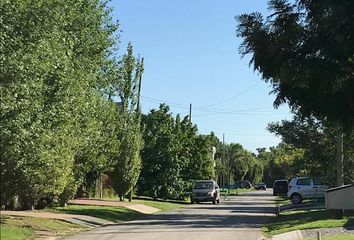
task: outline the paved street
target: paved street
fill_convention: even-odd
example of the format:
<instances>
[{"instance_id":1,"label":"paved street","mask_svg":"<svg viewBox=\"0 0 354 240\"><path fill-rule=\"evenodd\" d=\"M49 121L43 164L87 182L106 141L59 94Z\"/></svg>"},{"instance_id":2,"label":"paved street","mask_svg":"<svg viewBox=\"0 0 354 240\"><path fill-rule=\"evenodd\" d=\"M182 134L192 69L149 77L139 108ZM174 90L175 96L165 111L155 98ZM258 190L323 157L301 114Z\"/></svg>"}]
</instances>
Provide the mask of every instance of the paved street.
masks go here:
<instances>
[{"instance_id":1,"label":"paved street","mask_svg":"<svg viewBox=\"0 0 354 240\"><path fill-rule=\"evenodd\" d=\"M213 205L208 203L191 205L187 208L171 212L165 212L160 214L152 215L143 219L99 228L73 236L67 239L74 240L85 239L89 240L106 239L139 240L194 240L198 239L205 240L227 239L256 240L261 237L261 226L273 217L274 207L272 192L268 189L267 192L263 191L252 192L238 197L230 197L226 200L224 200L218 205Z\"/></svg>"}]
</instances>

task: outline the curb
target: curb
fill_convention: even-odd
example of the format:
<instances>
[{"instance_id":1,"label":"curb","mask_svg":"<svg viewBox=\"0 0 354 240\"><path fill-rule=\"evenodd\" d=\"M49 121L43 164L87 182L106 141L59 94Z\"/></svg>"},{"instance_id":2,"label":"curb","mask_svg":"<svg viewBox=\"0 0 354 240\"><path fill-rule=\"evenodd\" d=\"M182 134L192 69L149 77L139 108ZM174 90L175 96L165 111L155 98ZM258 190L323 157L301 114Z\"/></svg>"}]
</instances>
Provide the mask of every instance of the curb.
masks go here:
<instances>
[{"instance_id":1,"label":"curb","mask_svg":"<svg viewBox=\"0 0 354 240\"><path fill-rule=\"evenodd\" d=\"M300 230L297 230L289 232L276 235L271 238L273 240L295 240L304 239L302 234Z\"/></svg>"}]
</instances>

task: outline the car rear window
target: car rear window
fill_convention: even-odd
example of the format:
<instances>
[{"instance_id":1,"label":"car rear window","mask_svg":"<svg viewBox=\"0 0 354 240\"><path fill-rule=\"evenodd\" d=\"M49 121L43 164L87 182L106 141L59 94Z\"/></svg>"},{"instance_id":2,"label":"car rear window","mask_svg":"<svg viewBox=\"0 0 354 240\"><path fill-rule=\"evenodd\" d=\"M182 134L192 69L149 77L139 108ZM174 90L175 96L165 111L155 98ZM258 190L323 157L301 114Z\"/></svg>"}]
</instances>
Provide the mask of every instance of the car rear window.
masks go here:
<instances>
[{"instance_id":1,"label":"car rear window","mask_svg":"<svg viewBox=\"0 0 354 240\"><path fill-rule=\"evenodd\" d=\"M288 184L288 182L286 181L276 181L275 184L275 186L287 186Z\"/></svg>"},{"instance_id":2,"label":"car rear window","mask_svg":"<svg viewBox=\"0 0 354 240\"><path fill-rule=\"evenodd\" d=\"M213 183L211 182L197 182L194 187L194 189L212 189L213 187Z\"/></svg>"}]
</instances>

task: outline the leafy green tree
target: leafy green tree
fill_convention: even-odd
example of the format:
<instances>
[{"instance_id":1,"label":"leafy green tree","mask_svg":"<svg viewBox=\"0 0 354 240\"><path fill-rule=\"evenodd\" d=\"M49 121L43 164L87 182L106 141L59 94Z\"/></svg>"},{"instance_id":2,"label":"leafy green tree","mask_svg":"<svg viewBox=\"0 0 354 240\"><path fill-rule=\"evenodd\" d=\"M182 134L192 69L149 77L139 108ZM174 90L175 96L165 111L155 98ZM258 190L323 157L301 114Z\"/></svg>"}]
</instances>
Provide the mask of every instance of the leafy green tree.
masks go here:
<instances>
[{"instance_id":1,"label":"leafy green tree","mask_svg":"<svg viewBox=\"0 0 354 240\"><path fill-rule=\"evenodd\" d=\"M326 176L327 182L332 185L335 185L335 177L336 173L335 164L335 160L333 157L335 154L335 144L334 137L336 134L336 127L328 121L320 121L312 117L302 117L296 114L292 120L284 120L277 123L273 123L268 126L269 131L283 138L283 141L296 147L303 149L304 154L303 161L299 162L299 169L302 169L301 173L317 176ZM351 183L353 180L353 145L353 132L349 132L345 137L344 146L344 152L346 157L344 162L345 170L344 178L346 183Z\"/></svg>"},{"instance_id":2,"label":"leafy green tree","mask_svg":"<svg viewBox=\"0 0 354 240\"><path fill-rule=\"evenodd\" d=\"M342 177L342 143L343 133L354 127L354 101L353 94L354 90L353 73L354 37L353 33L354 29L354 1L332 1L300 0L295 3L285 0L270 0L269 7L273 12L265 21L260 13L245 14L238 16L237 35L244 40L240 47L240 51L243 55L252 54L251 63L255 70L259 71L264 79L272 84L273 91L277 96L274 102L276 107L283 103L288 103L293 110L299 110L303 116L314 116L318 118L325 118L337 125L337 185L343 184Z\"/></svg>"},{"instance_id":3,"label":"leafy green tree","mask_svg":"<svg viewBox=\"0 0 354 240\"><path fill-rule=\"evenodd\" d=\"M121 127L117 133L120 143L121 141L119 155L116 155L112 178L114 189L122 201L127 192L132 190L136 183L137 182L141 167L141 161L140 152L143 146L142 135L140 128L140 110L138 105L139 97L139 87L143 71L143 61L134 57L132 45L129 42L127 49L127 53L123 55L122 60L115 65L114 64L111 70L113 70L109 75L111 76L109 98L114 97L119 97L121 101L118 111L120 111L120 125Z\"/></svg>"},{"instance_id":4,"label":"leafy green tree","mask_svg":"<svg viewBox=\"0 0 354 240\"><path fill-rule=\"evenodd\" d=\"M85 137L90 137L94 134L97 123L91 117L101 96L97 89L100 78L99 74L115 41L114 32L118 26L111 22L108 9L105 4L97 0L79 1L31 1L17 0L15 1L3 1L0 6L2 15L0 44L1 48L0 63L2 68L0 73L1 87L1 170L1 205L9 204L9 200L18 196L24 208L33 208L40 198L51 196L57 197L63 193L66 188L74 182L75 155L85 144Z\"/></svg>"},{"instance_id":5,"label":"leafy green tree","mask_svg":"<svg viewBox=\"0 0 354 240\"><path fill-rule=\"evenodd\" d=\"M266 149L258 149L258 153L256 157L258 162L262 163L263 167L263 180L267 183L270 187L276 179L289 179L297 175L307 175L306 169L304 165L304 150L287 143L282 142L275 147L271 147L268 152Z\"/></svg>"},{"instance_id":6,"label":"leafy green tree","mask_svg":"<svg viewBox=\"0 0 354 240\"><path fill-rule=\"evenodd\" d=\"M175 125L173 117L171 113L169 113L169 106L162 104L158 110L151 110L149 114L142 117L144 132L143 136L145 144L142 153L142 170L138 185L138 194L145 195L155 198L177 198L182 190L184 184L180 173L182 169L183 164L178 157L178 141L173 133Z\"/></svg>"},{"instance_id":7,"label":"leafy green tree","mask_svg":"<svg viewBox=\"0 0 354 240\"><path fill-rule=\"evenodd\" d=\"M122 125L122 129L120 131L120 136L119 140L121 141L120 150L118 161L114 167L112 174L113 188L120 198L122 201L124 197L134 187L137 182L140 173L141 167L141 159L140 152L142 148L143 144L140 127L137 123L136 116L127 115L127 118Z\"/></svg>"},{"instance_id":8,"label":"leafy green tree","mask_svg":"<svg viewBox=\"0 0 354 240\"><path fill-rule=\"evenodd\" d=\"M159 110L151 110L149 114L143 116L142 120L144 132L143 136L145 144L142 153L142 169L138 184L138 194L145 195L155 198L172 198L172 199L184 197L184 194L189 191L195 180L200 179L211 179L215 177L214 166L214 162L212 158L212 147L215 142L215 135L199 135L196 126L191 123L187 117L182 120L178 114L175 119L169 111L169 107L165 104L161 104Z\"/></svg>"}]
</instances>

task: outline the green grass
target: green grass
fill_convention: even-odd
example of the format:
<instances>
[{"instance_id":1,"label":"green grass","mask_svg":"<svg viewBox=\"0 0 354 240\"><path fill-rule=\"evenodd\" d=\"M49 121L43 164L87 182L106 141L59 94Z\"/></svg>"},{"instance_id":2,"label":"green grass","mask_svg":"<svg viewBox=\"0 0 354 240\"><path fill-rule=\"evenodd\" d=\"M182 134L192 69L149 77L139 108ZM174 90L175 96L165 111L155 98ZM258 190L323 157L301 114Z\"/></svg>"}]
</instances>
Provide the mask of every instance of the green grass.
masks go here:
<instances>
[{"instance_id":1,"label":"green grass","mask_svg":"<svg viewBox=\"0 0 354 240\"><path fill-rule=\"evenodd\" d=\"M352 234L348 234L344 235L340 235L326 236L321 236L321 239L324 240L352 240L354 239L354 235ZM303 240L317 240L317 238L306 238Z\"/></svg>"},{"instance_id":2,"label":"green grass","mask_svg":"<svg viewBox=\"0 0 354 240\"><path fill-rule=\"evenodd\" d=\"M274 235L295 230L311 229L318 228L330 228L337 227L354 226L354 217L353 213L348 214L341 219L335 219L332 212L329 210L313 210L311 211L300 211L282 212L279 217L275 218L273 222L266 225L262 230L268 235Z\"/></svg>"},{"instance_id":3,"label":"green grass","mask_svg":"<svg viewBox=\"0 0 354 240\"><path fill-rule=\"evenodd\" d=\"M133 210L122 207L99 206L91 205L69 205L65 207L54 207L45 210L51 212L73 214L86 215L103 219L114 222L134 220L146 214L137 212ZM182 201L172 201L174 202L166 201L156 201L146 198L141 199L133 199L132 203L142 204L156 208L162 211L169 211L185 207L188 202ZM106 198L102 201L118 201L118 199L114 197L115 198Z\"/></svg>"},{"instance_id":4,"label":"green grass","mask_svg":"<svg viewBox=\"0 0 354 240\"><path fill-rule=\"evenodd\" d=\"M135 199L131 202L135 203L142 204L152 207L160 209L162 211L169 211L182 208L186 206L187 202L176 203L176 202L161 201L157 201L144 199Z\"/></svg>"},{"instance_id":5,"label":"green grass","mask_svg":"<svg viewBox=\"0 0 354 240\"><path fill-rule=\"evenodd\" d=\"M275 203L278 205L285 205L292 204L291 200L285 196L277 196L275 199Z\"/></svg>"},{"instance_id":6,"label":"green grass","mask_svg":"<svg viewBox=\"0 0 354 240\"><path fill-rule=\"evenodd\" d=\"M292 204L291 200L285 196L278 196L275 198L275 202L276 204L282 206L280 205L285 205ZM316 198L314 199L305 199L301 202L303 203L307 203L320 204L324 204L324 199L322 198Z\"/></svg>"},{"instance_id":7,"label":"green grass","mask_svg":"<svg viewBox=\"0 0 354 240\"><path fill-rule=\"evenodd\" d=\"M185 207L186 205L190 203L190 199L188 198L185 200L153 200L152 198L146 197L134 197L132 201L133 204L142 204L159 209L162 211L169 211ZM102 200L111 201L118 201L116 197L112 198L105 198Z\"/></svg>"},{"instance_id":8,"label":"green grass","mask_svg":"<svg viewBox=\"0 0 354 240\"><path fill-rule=\"evenodd\" d=\"M120 207L99 206L87 205L69 205L65 207L56 207L45 210L51 212L71 214L86 215L103 219L114 222L134 220L144 215L144 214L126 208Z\"/></svg>"},{"instance_id":9,"label":"green grass","mask_svg":"<svg viewBox=\"0 0 354 240\"><path fill-rule=\"evenodd\" d=\"M34 233L33 229L21 227L17 227L6 225L1 225L1 228L0 239L14 240L33 239Z\"/></svg>"},{"instance_id":10,"label":"green grass","mask_svg":"<svg viewBox=\"0 0 354 240\"><path fill-rule=\"evenodd\" d=\"M76 224L68 223L63 221L52 219L39 218L29 217L19 217L1 216L1 239L13 240L32 239L36 239L36 231L44 231L51 235L57 236L62 235L68 234L79 231L84 228Z\"/></svg>"},{"instance_id":11,"label":"green grass","mask_svg":"<svg viewBox=\"0 0 354 240\"><path fill-rule=\"evenodd\" d=\"M253 191L255 190L251 188L249 189L242 188L238 189L223 189L220 191L221 195L225 196L227 192L227 196L235 196L240 195L244 193Z\"/></svg>"}]
</instances>

